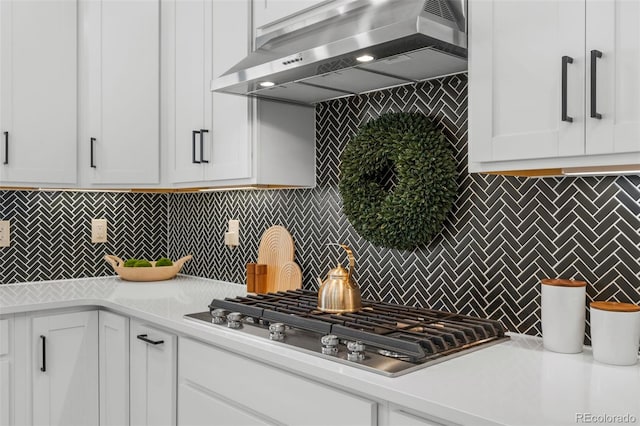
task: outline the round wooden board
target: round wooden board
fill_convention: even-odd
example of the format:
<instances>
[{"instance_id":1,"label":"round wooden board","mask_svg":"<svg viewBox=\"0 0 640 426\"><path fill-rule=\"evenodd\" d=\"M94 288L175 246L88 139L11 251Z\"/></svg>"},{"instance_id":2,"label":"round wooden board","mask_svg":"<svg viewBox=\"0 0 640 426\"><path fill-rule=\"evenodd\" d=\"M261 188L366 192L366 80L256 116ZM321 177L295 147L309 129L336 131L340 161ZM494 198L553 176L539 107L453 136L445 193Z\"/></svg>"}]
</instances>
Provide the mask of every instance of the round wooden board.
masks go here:
<instances>
[{"instance_id":1,"label":"round wooden board","mask_svg":"<svg viewBox=\"0 0 640 426\"><path fill-rule=\"evenodd\" d=\"M290 261L280 266L278 276L276 282L276 287L273 291L283 291L300 289L302 286L302 272L298 264L292 261Z\"/></svg>"},{"instance_id":2,"label":"round wooden board","mask_svg":"<svg viewBox=\"0 0 640 426\"><path fill-rule=\"evenodd\" d=\"M266 282L267 292L271 292L276 291L277 285L277 281L280 271L280 267L286 263L294 260L294 244L293 239L287 229L278 225L274 225L265 231L262 236L259 246L258 253L258 264L267 264L267 273Z\"/></svg>"},{"instance_id":3,"label":"round wooden board","mask_svg":"<svg viewBox=\"0 0 640 426\"><path fill-rule=\"evenodd\" d=\"M259 245L258 254L258 259L257 263L271 265L281 265L286 262L294 260L294 244L293 239L287 229L279 225L275 225L266 230L263 234Z\"/></svg>"}]
</instances>

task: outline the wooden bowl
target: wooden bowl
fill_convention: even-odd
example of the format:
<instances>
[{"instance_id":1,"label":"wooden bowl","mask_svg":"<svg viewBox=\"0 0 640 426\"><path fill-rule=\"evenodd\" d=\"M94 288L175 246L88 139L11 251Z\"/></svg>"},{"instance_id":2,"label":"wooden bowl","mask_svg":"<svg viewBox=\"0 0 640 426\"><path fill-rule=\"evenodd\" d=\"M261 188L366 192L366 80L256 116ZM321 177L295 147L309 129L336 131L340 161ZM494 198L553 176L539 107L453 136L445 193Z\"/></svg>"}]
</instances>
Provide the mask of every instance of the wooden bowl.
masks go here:
<instances>
[{"instance_id":1,"label":"wooden bowl","mask_svg":"<svg viewBox=\"0 0 640 426\"><path fill-rule=\"evenodd\" d=\"M115 271L121 279L129 281L144 282L168 280L174 278L179 272L185 262L192 259L192 255L188 255L174 262L172 266L164 266L156 267L154 262L150 262L153 267L125 267L122 259L116 256L110 255L105 255L104 259L111 264Z\"/></svg>"}]
</instances>

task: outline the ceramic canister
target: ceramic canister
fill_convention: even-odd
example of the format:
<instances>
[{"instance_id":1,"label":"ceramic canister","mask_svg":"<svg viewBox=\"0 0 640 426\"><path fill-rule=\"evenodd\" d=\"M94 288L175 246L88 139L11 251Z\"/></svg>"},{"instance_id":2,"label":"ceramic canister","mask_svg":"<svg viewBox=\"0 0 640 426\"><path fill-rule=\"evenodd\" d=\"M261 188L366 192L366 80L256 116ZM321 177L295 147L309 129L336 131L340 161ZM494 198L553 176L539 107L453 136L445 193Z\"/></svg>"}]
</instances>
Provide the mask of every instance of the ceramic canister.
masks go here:
<instances>
[{"instance_id":1,"label":"ceramic canister","mask_svg":"<svg viewBox=\"0 0 640 426\"><path fill-rule=\"evenodd\" d=\"M541 308L543 344L545 349L562 353L577 353L582 352L583 348L585 325L585 312L586 282L581 281L558 279L543 279L541 289Z\"/></svg>"},{"instance_id":2,"label":"ceramic canister","mask_svg":"<svg viewBox=\"0 0 640 426\"><path fill-rule=\"evenodd\" d=\"M640 343L640 306L628 303L610 302L591 302L590 307L590 319L593 356L596 361L617 365L635 365L638 360L638 351Z\"/></svg>"}]
</instances>

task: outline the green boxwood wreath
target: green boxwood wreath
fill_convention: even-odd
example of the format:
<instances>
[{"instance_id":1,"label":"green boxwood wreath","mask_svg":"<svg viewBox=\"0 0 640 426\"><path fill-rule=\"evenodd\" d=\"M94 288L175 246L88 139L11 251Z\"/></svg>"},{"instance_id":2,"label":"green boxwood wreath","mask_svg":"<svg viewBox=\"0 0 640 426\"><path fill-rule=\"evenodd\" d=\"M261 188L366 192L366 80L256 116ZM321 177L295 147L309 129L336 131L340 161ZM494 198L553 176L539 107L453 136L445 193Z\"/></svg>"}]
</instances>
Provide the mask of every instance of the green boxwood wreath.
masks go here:
<instances>
[{"instance_id":1,"label":"green boxwood wreath","mask_svg":"<svg viewBox=\"0 0 640 426\"><path fill-rule=\"evenodd\" d=\"M348 219L359 235L377 246L407 250L426 244L439 232L447 214L451 208L457 192L456 165L450 144L426 115L418 113L388 113L363 125L346 147L341 157L339 190L343 201L343 209Z\"/></svg>"}]
</instances>

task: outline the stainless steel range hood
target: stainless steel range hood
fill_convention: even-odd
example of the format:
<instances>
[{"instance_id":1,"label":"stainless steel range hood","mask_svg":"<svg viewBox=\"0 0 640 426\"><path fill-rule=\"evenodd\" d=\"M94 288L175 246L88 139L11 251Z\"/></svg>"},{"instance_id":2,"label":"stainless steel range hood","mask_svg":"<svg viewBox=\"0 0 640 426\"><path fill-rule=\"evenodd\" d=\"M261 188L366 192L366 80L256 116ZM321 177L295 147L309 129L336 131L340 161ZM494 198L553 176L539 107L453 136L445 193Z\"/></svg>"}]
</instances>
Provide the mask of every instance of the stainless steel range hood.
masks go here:
<instances>
[{"instance_id":1,"label":"stainless steel range hood","mask_svg":"<svg viewBox=\"0 0 640 426\"><path fill-rule=\"evenodd\" d=\"M327 100L405 84L465 71L467 67L466 0L335 0L322 3L316 10L312 9L284 21L280 25L256 39L256 50L226 73L211 82L211 91L252 96L306 104L313 104ZM361 62L363 56L374 58L367 62Z\"/></svg>"}]
</instances>

